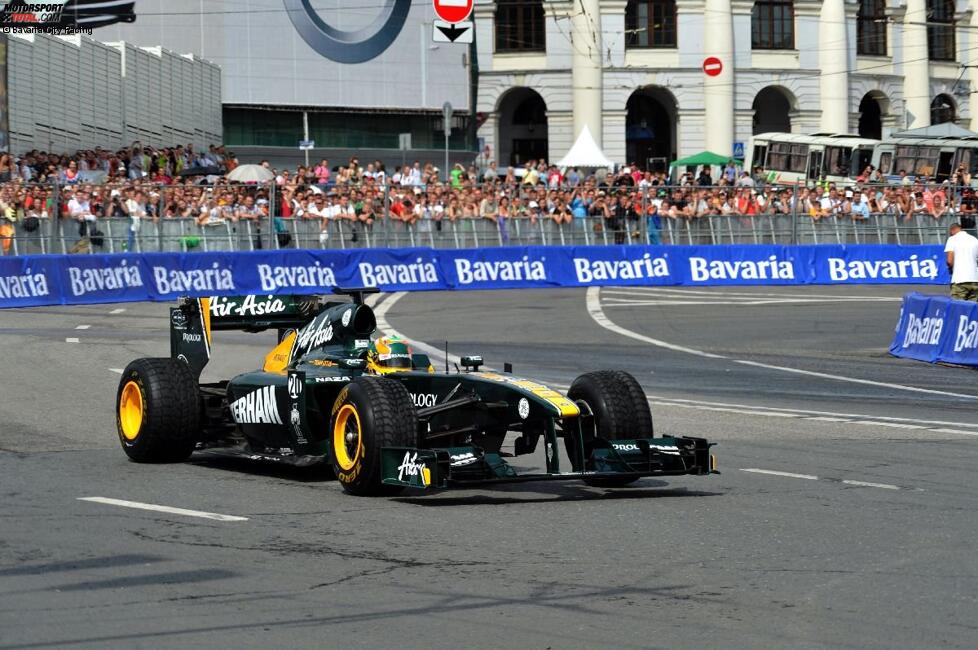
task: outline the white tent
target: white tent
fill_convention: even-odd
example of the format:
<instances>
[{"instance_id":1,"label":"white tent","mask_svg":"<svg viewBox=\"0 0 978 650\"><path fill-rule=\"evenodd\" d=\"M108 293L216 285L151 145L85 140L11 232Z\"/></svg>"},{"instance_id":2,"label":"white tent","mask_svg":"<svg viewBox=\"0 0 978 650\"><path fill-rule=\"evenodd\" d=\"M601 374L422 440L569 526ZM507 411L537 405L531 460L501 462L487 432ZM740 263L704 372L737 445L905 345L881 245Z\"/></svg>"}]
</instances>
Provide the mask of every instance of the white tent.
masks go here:
<instances>
[{"instance_id":1,"label":"white tent","mask_svg":"<svg viewBox=\"0 0 978 650\"><path fill-rule=\"evenodd\" d=\"M606 168L610 170L614 168L614 163L606 157L596 143L588 127L585 125L575 143L567 154L556 165L561 168L574 167L597 168Z\"/></svg>"}]
</instances>

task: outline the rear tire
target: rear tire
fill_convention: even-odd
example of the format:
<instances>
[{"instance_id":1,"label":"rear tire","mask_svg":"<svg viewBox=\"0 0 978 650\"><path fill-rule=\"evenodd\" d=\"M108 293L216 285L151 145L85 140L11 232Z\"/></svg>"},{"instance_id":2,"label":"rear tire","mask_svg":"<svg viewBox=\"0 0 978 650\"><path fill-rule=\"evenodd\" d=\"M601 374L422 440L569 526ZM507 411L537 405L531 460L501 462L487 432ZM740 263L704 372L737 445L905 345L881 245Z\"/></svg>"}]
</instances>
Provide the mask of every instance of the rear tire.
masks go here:
<instances>
[{"instance_id":1,"label":"rear tire","mask_svg":"<svg viewBox=\"0 0 978 650\"><path fill-rule=\"evenodd\" d=\"M200 430L200 406L197 379L186 363L170 358L146 358L136 360L129 364L123 373L117 393L116 410L118 436L124 451L132 461L144 463L180 462L187 459L194 450Z\"/></svg>"},{"instance_id":2,"label":"rear tire","mask_svg":"<svg viewBox=\"0 0 978 650\"><path fill-rule=\"evenodd\" d=\"M342 390L333 405L329 432L331 463L337 478L346 492L358 496L395 495L403 488L382 485L381 447L416 447L418 422L414 403L406 387L399 381L382 377L362 376L355 379Z\"/></svg>"},{"instance_id":3,"label":"rear tire","mask_svg":"<svg viewBox=\"0 0 978 650\"><path fill-rule=\"evenodd\" d=\"M595 416L595 435L608 440L628 440L654 437L651 411L643 390L634 377L624 371L596 371L579 376L568 391L568 397L572 400L585 402ZM586 484L598 487L620 487L633 483L637 478L617 478L585 479ZM565 437L565 448L573 463L578 453L573 437Z\"/></svg>"}]
</instances>

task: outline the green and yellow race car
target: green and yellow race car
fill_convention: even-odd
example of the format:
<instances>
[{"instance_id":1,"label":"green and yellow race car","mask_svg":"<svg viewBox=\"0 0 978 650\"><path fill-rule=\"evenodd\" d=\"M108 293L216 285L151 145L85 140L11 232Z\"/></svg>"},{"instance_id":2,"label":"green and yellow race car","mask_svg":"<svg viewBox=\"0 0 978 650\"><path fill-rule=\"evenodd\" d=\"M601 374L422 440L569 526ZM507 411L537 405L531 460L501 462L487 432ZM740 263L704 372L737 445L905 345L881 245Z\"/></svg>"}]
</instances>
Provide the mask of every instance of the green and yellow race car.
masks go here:
<instances>
[{"instance_id":1,"label":"green and yellow race car","mask_svg":"<svg viewBox=\"0 0 978 650\"><path fill-rule=\"evenodd\" d=\"M591 371L576 378L566 396L532 380L515 377L508 363L502 373L483 371L481 357L462 357L460 368L437 373L426 355L415 353L408 342L396 337L375 337L377 319L364 297L376 289L335 290L352 300L329 301L317 296L257 296L186 299L170 311L171 358L134 360L124 371L117 394L117 430L124 452L136 462L179 462L197 452L300 465L328 462L345 491L357 495L391 495L407 488L429 490L493 483L550 480L581 480L593 486L621 487L647 476L716 474L716 462L705 439L688 437L654 437L651 411L643 390L632 376L622 371ZM212 332L222 330L257 332L277 329L279 343L267 354L260 368L217 383L200 383L200 376L212 353ZM507 459L534 453L542 438L546 472L520 474ZM570 468L562 469L557 441L562 438ZM511 453L502 451L505 438L516 435Z\"/></svg>"}]
</instances>

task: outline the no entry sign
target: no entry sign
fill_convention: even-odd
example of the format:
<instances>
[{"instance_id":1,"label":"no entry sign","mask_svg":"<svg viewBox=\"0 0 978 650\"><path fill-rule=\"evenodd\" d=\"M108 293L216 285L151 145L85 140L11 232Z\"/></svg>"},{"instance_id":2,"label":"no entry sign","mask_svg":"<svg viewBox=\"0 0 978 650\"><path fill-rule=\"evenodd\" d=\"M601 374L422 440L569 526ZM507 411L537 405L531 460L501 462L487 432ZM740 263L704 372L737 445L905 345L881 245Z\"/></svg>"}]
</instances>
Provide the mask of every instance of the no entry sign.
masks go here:
<instances>
[{"instance_id":1,"label":"no entry sign","mask_svg":"<svg viewBox=\"0 0 978 650\"><path fill-rule=\"evenodd\" d=\"M707 57L703 63L703 70L708 76L715 77L721 74L723 70L723 65L721 60L716 57Z\"/></svg>"},{"instance_id":2,"label":"no entry sign","mask_svg":"<svg viewBox=\"0 0 978 650\"><path fill-rule=\"evenodd\" d=\"M465 21L470 15L473 9L474 0L433 0L434 9L439 18L444 21L450 23L457 23Z\"/></svg>"}]
</instances>

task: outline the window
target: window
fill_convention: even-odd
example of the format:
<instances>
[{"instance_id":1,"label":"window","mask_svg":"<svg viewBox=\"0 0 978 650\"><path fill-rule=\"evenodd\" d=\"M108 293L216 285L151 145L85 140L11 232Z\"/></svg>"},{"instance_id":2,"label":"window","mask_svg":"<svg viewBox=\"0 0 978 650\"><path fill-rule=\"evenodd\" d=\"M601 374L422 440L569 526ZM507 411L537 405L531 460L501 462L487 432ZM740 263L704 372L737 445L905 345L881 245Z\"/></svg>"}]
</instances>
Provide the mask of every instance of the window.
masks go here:
<instances>
[{"instance_id":1,"label":"window","mask_svg":"<svg viewBox=\"0 0 978 650\"><path fill-rule=\"evenodd\" d=\"M767 159L767 168L773 171L785 171L790 172L805 173L808 156L808 146L803 144L794 144L773 142L769 145Z\"/></svg>"},{"instance_id":2,"label":"window","mask_svg":"<svg viewBox=\"0 0 978 650\"><path fill-rule=\"evenodd\" d=\"M956 121L956 109L953 101L947 94L940 94L935 97L931 104L931 124L934 125Z\"/></svg>"},{"instance_id":3,"label":"window","mask_svg":"<svg viewBox=\"0 0 978 650\"><path fill-rule=\"evenodd\" d=\"M676 4L674 0L663 1L655 0L630 0L626 7L625 21L626 37L626 48L673 48L677 47L676 24Z\"/></svg>"},{"instance_id":4,"label":"window","mask_svg":"<svg viewBox=\"0 0 978 650\"><path fill-rule=\"evenodd\" d=\"M887 56L887 19L885 10L886 0L861 0L857 20L857 54L872 56Z\"/></svg>"},{"instance_id":5,"label":"window","mask_svg":"<svg viewBox=\"0 0 978 650\"><path fill-rule=\"evenodd\" d=\"M826 175L841 176L848 176L851 170L850 167L852 160L852 148L846 147L829 146L825 148L825 155L824 166Z\"/></svg>"},{"instance_id":6,"label":"window","mask_svg":"<svg viewBox=\"0 0 978 650\"><path fill-rule=\"evenodd\" d=\"M890 169L892 161L892 152L885 152L881 154L879 164L879 170L881 174L886 175L891 173Z\"/></svg>"},{"instance_id":7,"label":"window","mask_svg":"<svg viewBox=\"0 0 978 650\"><path fill-rule=\"evenodd\" d=\"M919 156L916 161L913 170L913 174L931 177L934 175L937 166L937 162L940 152L938 148L921 147L919 151Z\"/></svg>"},{"instance_id":8,"label":"window","mask_svg":"<svg viewBox=\"0 0 978 650\"><path fill-rule=\"evenodd\" d=\"M794 17L793 2L780 0L760 0L754 3L752 14L752 49L794 49Z\"/></svg>"},{"instance_id":9,"label":"window","mask_svg":"<svg viewBox=\"0 0 978 650\"><path fill-rule=\"evenodd\" d=\"M940 150L932 147L898 146L896 153L896 167L897 171L903 170L912 175L933 176Z\"/></svg>"},{"instance_id":10,"label":"window","mask_svg":"<svg viewBox=\"0 0 978 650\"><path fill-rule=\"evenodd\" d=\"M752 157L752 166L757 167L757 166L764 167L766 166L767 149L767 145L755 145Z\"/></svg>"},{"instance_id":11,"label":"window","mask_svg":"<svg viewBox=\"0 0 978 650\"><path fill-rule=\"evenodd\" d=\"M908 173L912 173L915 166L915 161L919 151L919 147L909 146L898 146L896 150L896 163L895 167L898 173L903 170Z\"/></svg>"},{"instance_id":12,"label":"window","mask_svg":"<svg viewBox=\"0 0 978 650\"><path fill-rule=\"evenodd\" d=\"M850 174L854 177L862 174L863 171L872 164L872 149L859 148L854 150L852 156L852 164L850 167Z\"/></svg>"},{"instance_id":13,"label":"window","mask_svg":"<svg viewBox=\"0 0 978 650\"><path fill-rule=\"evenodd\" d=\"M954 14L955 9L953 0L927 0L927 9L928 58L932 61L954 61L956 57L955 22Z\"/></svg>"},{"instance_id":14,"label":"window","mask_svg":"<svg viewBox=\"0 0 978 650\"><path fill-rule=\"evenodd\" d=\"M809 150L808 145L800 144L791 145L791 154L789 160L789 171L799 173L805 173Z\"/></svg>"},{"instance_id":15,"label":"window","mask_svg":"<svg viewBox=\"0 0 978 650\"><path fill-rule=\"evenodd\" d=\"M539 0L496 0L495 25L496 53L514 52L546 51L543 3Z\"/></svg>"}]
</instances>

